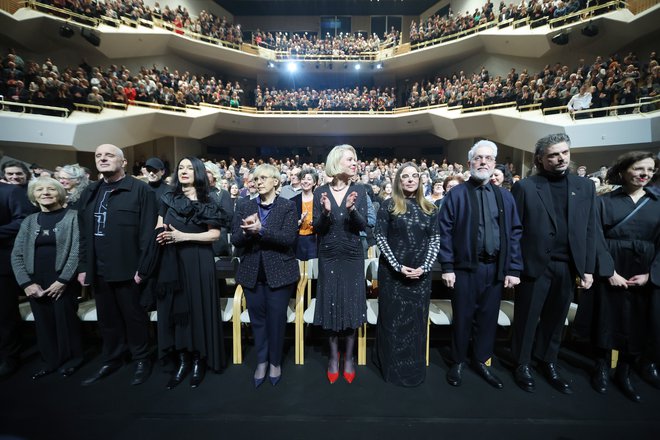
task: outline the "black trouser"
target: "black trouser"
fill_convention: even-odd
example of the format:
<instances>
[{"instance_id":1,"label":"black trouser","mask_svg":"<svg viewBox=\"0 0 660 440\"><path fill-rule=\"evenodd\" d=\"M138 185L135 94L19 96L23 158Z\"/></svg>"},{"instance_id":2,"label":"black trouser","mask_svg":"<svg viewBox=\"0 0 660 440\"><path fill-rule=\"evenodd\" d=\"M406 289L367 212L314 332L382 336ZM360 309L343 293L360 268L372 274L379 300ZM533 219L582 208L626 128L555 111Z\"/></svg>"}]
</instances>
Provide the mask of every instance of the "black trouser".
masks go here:
<instances>
[{"instance_id":1,"label":"black trouser","mask_svg":"<svg viewBox=\"0 0 660 440\"><path fill-rule=\"evenodd\" d=\"M472 339L472 360L485 363L493 354L503 283L497 280L497 263L486 263L480 262L475 272L455 270L456 279L451 298L452 304L452 355L454 362L458 363L467 361L469 343Z\"/></svg>"},{"instance_id":2,"label":"black trouser","mask_svg":"<svg viewBox=\"0 0 660 440\"><path fill-rule=\"evenodd\" d=\"M21 290L12 274L4 275L0 275L0 362L7 360L18 361L20 355L21 345L21 333L20 328L22 324L18 306L18 300Z\"/></svg>"},{"instance_id":3,"label":"black trouser","mask_svg":"<svg viewBox=\"0 0 660 440\"><path fill-rule=\"evenodd\" d=\"M140 302L140 287L132 280L117 282L106 282L103 277L97 276L94 285L94 296L96 301L98 321L103 342L102 361L106 363L120 360L126 351L130 351L133 360L146 359L149 355L149 342L148 317Z\"/></svg>"},{"instance_id":4,"label":"black trouser","mask_svg":"<svg viewBox=\"0 0 660 440\"><path fill-rule=\"evenodd\" d=\"M515 297L512 345L512 353L515 360L518 364L527 364L531 362L533 347L535 357L544 362L556 362L560 346L562 334L569 308L573 297L574 275L568 262L551 261L542 275L535 279L523 278L517 288Z\"/></svg>"}]
</instances>

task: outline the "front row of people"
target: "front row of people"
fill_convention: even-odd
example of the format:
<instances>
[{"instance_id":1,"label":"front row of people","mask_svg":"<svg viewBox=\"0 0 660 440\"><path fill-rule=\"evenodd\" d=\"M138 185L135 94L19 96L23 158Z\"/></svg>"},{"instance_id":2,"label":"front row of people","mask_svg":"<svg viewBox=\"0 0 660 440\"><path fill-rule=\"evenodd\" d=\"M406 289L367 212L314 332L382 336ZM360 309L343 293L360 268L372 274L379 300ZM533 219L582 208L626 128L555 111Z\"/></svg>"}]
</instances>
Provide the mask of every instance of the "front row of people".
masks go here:
<instances>
[{"instance_id":1,"label":"front row of people","mask_svg":"<svg viewBox=\"0 0 660 440\"><path fill-rule=\"evenodd\" d=\"M590 329L598 354L592 384L598 392L606 392L609 384L609 353L613 348L622 352L614 379L629 399L641 400L630 379L630 367L637 358L644 357L643 377L660 387L656 364L660 359L660 205L657 190L648 186L658 171L658 158L649 153L630 152L620 157L611 169L607 180L621 187L597 199L591 181L568 173L571 139L561 133L538 140L534 157L538 173L515 184L511 192L490 183L497 156L496 144L480 140L468 153L471 178L447 194L441 209L425 199L420 183L420 171L413 162L401 165L394 180L392 197L378 211L374 234L381 253L379 268L380 293L376 360L386 381L405 386L419 385L424 379L432 264L438 259L452 302L452 363L446 381L460 387L467 364L495 388L504 386L491 367L502 289L516 287L512 345L515 383L528 392L536 390L532 361L538 360L537 370L560 392L571 394L571 385L561 376L557 363L561 337L576 283L588 292L578 312L592 316ZM197 158L184 158L178 163L173 190L162 197L160 205L146 184L125 176L123 151L112 145L100 145L95 152L96 164L104 179L88 186L80 198L78 215L65 208L65 190L51 178L39 178L29 184L29 198L41 211L23 221L12 255L13 269L32 306L44 367L33 375L35 379L58 370L67 377L83 363L79 325L76 315L76 272L81 285L93 284L103 345L101 368L82 383L88 386L120 368L128 351L135 362L133 385L142 384L151 374L147 315L140 303L141 285L146 277L156 278L159 356L172 356L177 363L167 388L177 387L190 372L192 387L200 385L207 367L218 372L224 366L222 325L211 245L225 225L222 211L210 197L205 168ZM326 172L333 180L314 192L312 212L301 212L296 203L277 196L280 172L270 164L256 167L254 177L259 197L238 202L232 226L232 242L242 257L235 278L244 290L258 357L253 379L257 388L267 379L275 386L280 380L287 305L300 275L294 247L302 222L317 235L319 266L314 323L328 332L330 353L326 377L333 384L341 372L349 384L355 379L354 349L357 329L366 322L363 248L359 236L370 224L366 189L352 181L356 171L356 153L352 146L340 145L329 153Z\"/></svg>"}]
</instances>

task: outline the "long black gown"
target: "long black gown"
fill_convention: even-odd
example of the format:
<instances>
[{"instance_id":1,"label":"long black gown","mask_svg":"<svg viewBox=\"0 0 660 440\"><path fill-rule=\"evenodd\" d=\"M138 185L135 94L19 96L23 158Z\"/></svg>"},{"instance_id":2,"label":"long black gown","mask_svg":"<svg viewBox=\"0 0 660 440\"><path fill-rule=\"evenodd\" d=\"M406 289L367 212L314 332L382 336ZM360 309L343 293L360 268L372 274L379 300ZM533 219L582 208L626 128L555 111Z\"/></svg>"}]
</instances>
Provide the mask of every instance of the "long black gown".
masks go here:
<instances>
[{"instance_id":1,"label":"long black gown","mask_svg":"<svg viewBox=\"0 0 660 440\"><path fill-rule=\"evenodd\" d=\"M314 324L331 331L338 332L349 329L358 329L366 320L366 285L364 277L364 253L358 232L364 231L367 225L367 192L363 184L351 184L339 206L332 195L329 185L323 185L314 191L313 226L318 238L318 265L319 269L314 320ZM349 213L345 206L345 199L353 190L358 193L354 210ZM331 203L331 212L329 216L322 214L320 196L325 192Z\"/></svg>"},{"instance_id":2,"label":"long black gown","mask_svg":"<svg viewBox=\"0 0 660 440\"><path fill-rule=\"evenodd\" d=\"M390 210L393 204L392 199L387 199L381 206L378 212L375 234L377 243L381 252L378 271L379 289L378 303L379 307L377 342L377 360L384 378L388 382L403 386L416 386L424 382L426 370L426 347L427 327L431 289L431 269L440 248L440 237L437 208L432 214L426 214L414 200L407 200L407 212L402 215L393 215ZM401 265L413 268L423 267L425 271L421 278L416 280L408 279L400 272Z\"/></svg>"},{"instance_id":3,"label":"long black gown","mask_svg":"<svg viewBox=\"0 0 660 440\"><path fill-rule=\"evenodd\" d=\"M215 274L214 254L211 243L189 242L181 242L168 246L175 246L178 275L178 285L176 291L164 295L160 292L157 305L158 317L158 339L160 355L164 355L174 350L198 351L202 359L206 359L208 367L216 371L222 370L225 364L221 311ZM217 204L192 201L182 195L175 195L171 192L163 195L159 214L166 225L170 225L181 232L196 233L207 232L209 227L220 229L222 216ZM176 315L181 306L176 304L181 298L185 299L187 318L179 319ZM168 270L162 266L160 270Z\"/></svg>"},{"instance_id":4,"label":"long black gown","mask_svg":"<svg viewBox=\"0 0 660 440\"><path fill-rule=\"evenodd\" d=\"M649 273L650 277L646 285L639 287L618 288L610 286L607 277L602 277L597 280L594 301L593 339L596 346L606 349L616 349L627 354L640 354L646 349L649 337L654 338L653 345L658 356L658 332L652 330L653 326L657 326L660 314L660 288L658 284L660 280L660 201L656 195L649 192L636 203L620 188L599 197L599 218L605 241L599 248L606 247L598 254L599 274L610 275L615 269L618 274L627 279L635 275ZM620 226L614 227L647 198L647 203L627 221Z\"/></svg>"}]
</instances>

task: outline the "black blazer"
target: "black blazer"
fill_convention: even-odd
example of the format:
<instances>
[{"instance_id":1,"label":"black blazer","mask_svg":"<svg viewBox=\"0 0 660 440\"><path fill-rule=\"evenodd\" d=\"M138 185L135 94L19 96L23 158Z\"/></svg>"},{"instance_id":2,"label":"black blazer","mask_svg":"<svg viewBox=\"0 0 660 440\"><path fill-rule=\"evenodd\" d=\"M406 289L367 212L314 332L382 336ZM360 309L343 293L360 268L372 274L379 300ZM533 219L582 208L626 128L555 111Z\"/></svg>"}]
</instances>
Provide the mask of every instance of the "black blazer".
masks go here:
<instances>
[{"instance_id":1,"label":"black blazer","mask_svg":"<svg viewBox=\"0 0 660 440\"><path fill-rule=\"evenodd\" d=\"M147 275L141 269L152 239L157 219L157 204L154 191L145 183L130 176L125 176L117 188L110 196L108 202L108 215L109 221L106 227L106 234L113 238L110 243L108 261L114 262L106 267L105 280L112 282L132 280L137 271L143 276ZM96 260L94 245L94 213L96 198L102 181L97 181L86 187L81 196L78 206L80 233L80 257L79 272L86 272L86 283L94 282Z\"/></svg>"},{"instance_id":2,"label":"black blazer","mask_svg":"<svg viewBox=\"0 0 660 440\"><path fill-rule=\"evenodd\" d=\"M7 276L12 274L12 270L10 260L15 238L19 231L22 221L30 212L26 211L24 202L25 194L19 186L0 182L0 275Z\"/></svg>"},{"instance_id":3,"label":"black blazer","mask_svg":"<svg viewBox=\"0 0 660 440\"><path fill-rule=\"evenodd\" d=\"M523 276L534 278L541 276L549 263L556 232L556 217L548 180L539 174L519 181L512 187L512 193L515 199L523 229L523 235L521 240L522 254L524 263ZM568 193L568 242L574 268L581 278L585 273L593 274L595 269L596 251L596 208L595 187L590 180L569 173L567 177Z\"/></svg>"},{"instance_id":4,"label":"black blazer","mask_svg":"<svg viewBox=\"0 0 660 440\"><path fill-rule=\"evenodd\" d=\"M231 242L237 248L241 248L242 255L236 276L236 282L252 290L256 285L261 264L265 273L268 286L272 288L279 288L296 282L299 278L299 266L295 257L295 244L298 232L298 228L295 205L292 201L276 196L272 210L268 217L267 224L262 230L261 234L248 235L244 234L240 226L243 219L258 212L257 200L245 198L238 201L234 215Z\"/></svg>"}]
</instances>

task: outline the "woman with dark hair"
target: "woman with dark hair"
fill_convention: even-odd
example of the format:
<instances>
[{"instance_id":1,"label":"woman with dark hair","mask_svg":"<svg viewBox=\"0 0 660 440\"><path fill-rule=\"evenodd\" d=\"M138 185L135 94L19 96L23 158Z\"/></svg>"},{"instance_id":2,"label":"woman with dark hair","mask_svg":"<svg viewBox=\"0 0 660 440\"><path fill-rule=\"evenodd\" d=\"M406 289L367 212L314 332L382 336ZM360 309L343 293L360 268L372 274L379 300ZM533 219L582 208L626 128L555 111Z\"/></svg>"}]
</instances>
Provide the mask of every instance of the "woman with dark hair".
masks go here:
<instances>
[{"instance_id":1,"label":"woman with dark hair","mask_svg":"<svg viewBox=\"0 0 660 440\"><path fill-rule=\"evenodd\" d=\"M77 298L79 290L76 281L79 251L79 231L76 211L66 209L66 191L60 183L49 177L40 177L31 181L28 186L28 197L31 202L40 208L41 212L30 215L22 223L14 244L11 260L12 266L16 279L28 298L34 315L38 346L45 365L31 377L36 380L57 370L66 377L74 373L83 362L83 353L79 320L77 316Z\"/></svg>"},{"instance_id":2,"label":"woman with dark hair","mask_svg":"<svg viewBox=\"0 0 660 440\"><path fill-rule=\"evenodd\" d=\"M592 378L592 385L599 393L605 393L608 387L610 362L607 358L612 349L620 350L614 380L627 397L636 402L641 400L630 378L631 366L648 347L647 342L651 340L651 361L643 364L642 375L654 385L660 387L656 363L660 361L660 333L658 329L660 310L660 201L657 195L648 189L648 184L658 172L660 161L650 152L629 152L620 156L607 172L606 180L609 184L622 186L600 196L598 205L599 224L602 230L597 247L598 251L598 278L595 288L592 330L592 339L598 351L596 370Z\"/></svg>"},{"instance_id":3,"label":"woman with dark hair","mask_svg":"<svg viewBox=\"0 0 660 440\"><path fill-rule=\"evenodd\" d=\"M316 236L312 225L313 221L313 192L318 182L318 173L312 168L304 168L298 173L298 177L302 192L291 199L295 204L299 219L298 222L299 229L296 247L296 259L304 261L317 258L317 249Z\"/></svg>"},{"instance_id":4,"label":"woman with dark hair","mask_svg":"<svg viewBox=\"0 0 660 440\"><path fill-rule=\"evenodd\" d=\"M507 166L503 164L496 164L491 177L491 181L494 185L502 187L510 190L512 185L512 178L511 173Z\"/></svg>"},{"instance_id":5,"label":"woman with dark hair","mask_svg":"<svg viewBox=\"0 0 660 440\"><path fill-rule=\"evenodd\" d=\"M157 225L156 241L162 246L158 284L158 338L160 355L164 356L176 351L178 355L178 366L167 385L168 390L178 386L192 369L191 387L197 387L203 379L207 366L217 372L224 367L223 335L212 245L220 237L220 229L224 214L219 205L210 198L208 181L202 160L192 157L180 159L173 181L173 191L165 193L162 197Z\"/></svg>"},{"instance_id":6,"label":"woman with dark hair","mask_svg":"<svg viewBox=\"0 0 660 440\"><path fill-rule=\"evenodd\" d=\"M366 322L366 284L364 278L364 252L360 239L360 232L367 229L367 191L364 185L351 182L357 171L357 159L355 149L349 145L339 145L332 149L326 160L326 174L332 178L331 182L316 189L314 193L313 227L318 237L319 270L314 318L314 323L329 332L329 342L330 354L327 371L327 376L330 383L334 383L339 378L339 337L344 336L346 341L344 360L344 379L351 384L355 377L355 366L353 360L356 330Z\"/></svg>"},{"instance_id":7,"label":"woman with dark hair","mask_svg":"<svg viewBox=\"0 0 660 440\"><path fill-rule=\"evenodd\" d=\"M254 171L254 179L259 196L253 199L246 198L239 201L232 227L232 242L236 248L241 250L241 260L236 276L236 282L243 287L257 352L257 365L253 378L255 387L259 387L265 380L266 375L273 386L277 384L281 377L281 364L288 305L299 276L299 269L294 252L298 228L296 209L293 202L277 195L277 189L280 185L280 174L275 166L268 164L261 164Z\"/></svg>"},{"instance_id":8,"label":"woman with dark hair","mask_svg":"<svg viewBox=\"0 0 660 440\"><path fill-rule=\"evenodd\" d=\"M439 207L442 200L444 196L443 180L439 178L435 178L432 182L432 189L431 194L426 197L430 202L435 204L435 206Z\"/></svg>"},{"instance_id":9,"label":"woman with dark hair","mask_svg":"<svg viewBox=\"0 0 660 440\"><path fill-rule=\"evenodd\" d=\"M408 162L400 167L394 179L392 198L382 203L378 213L375 236L381 254L378 268L379 290L379 311L377 345L378 362L385 381L403 386L417 386L425 380L425 367L427 327L431 287L431 270L440 248L438 210L434 204L426 199L420 180L420 171L414 163Z\"/></svg>"}]
</instances>

